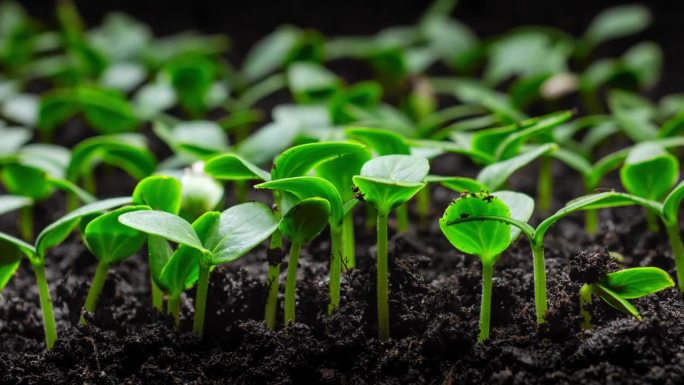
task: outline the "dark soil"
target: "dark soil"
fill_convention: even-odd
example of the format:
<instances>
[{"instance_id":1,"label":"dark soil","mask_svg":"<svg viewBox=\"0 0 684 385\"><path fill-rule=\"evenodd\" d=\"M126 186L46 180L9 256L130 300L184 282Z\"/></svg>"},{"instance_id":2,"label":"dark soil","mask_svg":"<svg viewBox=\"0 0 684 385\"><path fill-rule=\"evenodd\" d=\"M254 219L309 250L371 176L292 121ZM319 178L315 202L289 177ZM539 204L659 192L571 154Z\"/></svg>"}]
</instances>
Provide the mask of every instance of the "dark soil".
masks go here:
<instances>
[{"instance_id":1,"label":"dark soil","mask_svg":"<svg viewBox=\"0 0 684 385\"><path fill-rule=\"evenodd\" d=\"M259 248L235 264L216 269L211 277L205 340L191 334L193 291L183 299L181 332L174 331L170 320L151 309L148 277L143 253L112 267L95 314L86 328L77 326L81 309L96 263L76 236L50 253L47 265L60 337L53 351L44 352L42 324L34 278L27 263L0 295L0 377L3 384L125 383L158 384L192 383L245 384L583 384L676 384L684 381L684 304L681 294L674 288L634 302L644 317L640 322L617 312L596 300L591 307L595 329L581 333L578 305L579 287L604 273L620 267L606 251L622 253L626 266L653 265L674 272L666 236L647 233L640 210L627 208L602 213L600 233L594 238L583 235L580 216L560 221L547 238L549 310L547 323L538 329L534 321L531 251L522 239L504 254L495 269L491 341L476 345L480 291L480 264L472 257L457 253L439 232L435 218L455 195L440 188L434 190L434 224L427 232L391 235L391 341L382 344L375 338L375 304L374 233L364 228L361 209L357 218L359 266L344 277L341 309L331 317L326 316L328 240L323 237L306 249L301 260L297 310L298 322L287 330L269 331L261 320L265 298L265 247ZM581 193L565 170L559 170L558 202ZM533 191L534 173L532 169L514 178L512 189ZM454 157L444 157L439 166L469 167ZM10 216L0 224L3 230L12 231L15 222Z\"/></svg>"}]
</instances>

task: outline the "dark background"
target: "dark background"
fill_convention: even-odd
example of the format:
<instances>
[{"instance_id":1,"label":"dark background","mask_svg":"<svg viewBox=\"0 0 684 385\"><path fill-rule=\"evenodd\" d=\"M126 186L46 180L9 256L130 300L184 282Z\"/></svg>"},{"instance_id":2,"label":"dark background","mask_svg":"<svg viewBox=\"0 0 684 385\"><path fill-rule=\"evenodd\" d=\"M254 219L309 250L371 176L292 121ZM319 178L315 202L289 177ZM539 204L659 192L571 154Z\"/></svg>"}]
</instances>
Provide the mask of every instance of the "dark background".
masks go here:
<instances>
[{"instance_id":1,"label":"dark background","mask_svg":"<svg viewBox=\"0 0 684 385\"><path fill-rule=\"evenodd\" d=\"M106 13L113 10L123 11L149 24L157 35L161 35L192 29L210 33L227 33L232 39L232 52L240 57L259 38L281 24L288 23L317 29L327 35L354 34L372 34L387 26L413 23L431 2L427 0L354 0L335 1L315 0L240 0L75 0L80 11L88 26L97 26ZM579 36L594 15L608 6L629 3L624 1L550 0L461 0L453 15L468 25L481 37L494 36L516 26L533 24L554 26ZM657 0L644 2L654 13L654 24L640 39L654 40L663 47L666 57L664 79L659 88L659 94L684 91L684 0ZM54 1L29 0L22 2L31 14L47 23L54 23ZM600 55L619 56L634 40L626 39L603 48Z\"/></svg>"}]
</instances>

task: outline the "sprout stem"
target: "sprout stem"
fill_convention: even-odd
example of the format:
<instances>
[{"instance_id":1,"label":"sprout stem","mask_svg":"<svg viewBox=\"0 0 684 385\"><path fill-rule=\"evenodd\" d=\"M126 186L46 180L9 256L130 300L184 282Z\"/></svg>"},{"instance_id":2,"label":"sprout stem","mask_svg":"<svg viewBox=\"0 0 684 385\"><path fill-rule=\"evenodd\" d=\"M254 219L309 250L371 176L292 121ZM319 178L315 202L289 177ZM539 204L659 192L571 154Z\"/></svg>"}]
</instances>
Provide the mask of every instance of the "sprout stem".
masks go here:
<instances>
[{"instance_id":1,"label":"sprout stem","mask_svg":"<svg viewBox=\"0 0 684 385\"><path fill-rule=\"evenodd\" d=\"M419 217L419 224L420 228L424 230L428 230L429 222L428 224L428 219L430 209L431 193L430 184L426 183L425 187L417 193L417 209Z\"/></svg>"},{"instance_id":2,"label":"sprout stem","mask_svg":"<svg viewBox=\"0 0 684 385\"><path fill-rule=\"evenodd\" d=\"M200 262L199 265L199 277L197 287L195 303L195 312L193 325L193 329L198 335L202 336L204 327L206 304L208 288L210 272L210 268L207 264Z\"/></svg>"},{"instance_id":3,"label":"sprout stem","mask_svg":"<svg viewBox=\"0 0 684 385\"><path fill-rule=\"evenodd\" d=\"M287 326L295 321L295 301L297 277L298 261L301 249L301 244L293 241L290 248L290 254L288 264L286 287L285 295L284 322L285 326Z\"/></svg>"},{"instance_id":4,"label":"sprout stem","mask_svg":"<svg viewBox=\"0 0 684 385\"><path fill-rule=\"evenodd\" d=\"M539 244L532 244L533 254L534 283L535 289L535 304L537 323L541 324L545 322L544 318L547 310L547 298L546 275L545 267L544 248L543 242Z\"/></svg>"},{"instance_id":5,"label":"sprout stem","mask_svg":"<svg viewBox=\"0 0 684 385\"><path fill-rule=\"evenodd\" d=\"M598 228L598 210L593 209L589 210L585 210L585 229L588 234L593 235L597 234Z\"/></svg>"},{"instance_id":6,"label":"sprout stem","mask_svg":"<svg viewBox=\"0 0 684 385\"><path fill-rule=\"evenodd\" d=\"M277 303L279 287L279 277L281 269L281 264L279 263L275 265L269 265L268 272L268 287L269 287L265 310L265 319L267 327L271 330L275 330L276 324Z\"/></svg>"},{"instance_id":7,"label":"sprout stem","mask_svg":"<svg viewBox=\"0 0 684 385\"><path fill-rule=\"evenodd\" d=\"M248 189L247 188L248 186L245 180L236 180L234 183L234 204L239 204L243 203L247 201L247 193Z\"/></svg>"},{"instance_id":8,"label":"sprout stem","mask_svg":"<svg viewBox=\"0 0 684 385\"><path fill-rule=\"evenodd\" d=\"M684 292L684 247L679 230L679 224L677 220L666 224L666 228L675 263L676 274L679 290Z\"/></svg>"},{"instance_id":9,"label":"sprout stem","mask_svg":"<svg viewBox=\"0 0 684 385\"><path fill-rule=\"evenodd\" d=\"M328 305L328 315L330 315L339 307L340 297L341 266L343 257L342 252L343 235L341 227L335 226L330 226L331 244L331 258L329 270L330 279L329 280L329 293L330 301Z\"/></svg>"},{"instance_id":10,"label":"sprout stem","mask_svg":"<svg viewBox=\"0 0 684 385\"><path fill-rule=\"evenodd\" d=\"M173 315L175 329L178 330L180 324L179 320L180 306L180 294L177 296L170 296L168 300L167 309L167 314Z\"/></svg>"},{"instance_id":11,"label":"sprout stem","mask_svg":"<svg viewBox=\"0 0 684 385\"><path fill-rule=\"evenodd\" d=\"M580 314L583 319L581 326L581 330L586 330L592 328L591 320L591 316L589 312L585 309L585 305L591 303L593 291L591 285L585 284L580 288L580 304L579 302Z\"/></svg>"},{"instance_id":12,"label":"sprout stem","mask_svg":"<svg viewBox=\"0 0 684 385\"><path fill-rule=\"evenodd\" d=\"M388 236L387 225L388 217L387 213L378 212L377 219L377 299L378 321L378 335L380 340L384 341L388 340L390 336L389 313L388 294L389 290L388 267Z\"/></svg>"},{"instance_id":13,"label":"sprout stem","mask_svg":"<svg viewBox=\"0 0 684 385\"><path fill-rule=\"evenodd\" d=\"M342 235L343 241L343 264L347 270L352 269L356 267L355 252L355 235L354 222L353 211L350 211L343 219Z\"/></svg>"},{"instance_id":14,"label":"sprout stem","mask_svg":"<svg viewBox=\"0 0 684 385\"><path fill-rule=\"evenodd\" d=\"M542 212L546 212L551 208L553 189L553 160L549 157L542 157L540 160L538 185L537 188L537 196L538 206Z\"/></svg>"},{"instance_id":15,"label":"sprout stem","mask_svg":"<svg viewBox=\"0 0 684 385\"><path fill-rule=\"evenodd\" d=\"M96 308L99 297L104 285L108 272L109 267L109 263L101 261L97 264L97 268L88 293L84 307L85 310L90 313L94 313ZM79 323L86 326L87 322L83 315L81 315Z\"/></svg>"},{"instance_id":16,"label":"sprout stem","mask_svg":"<svg viewBox=\"0 0 684 385\"><path fill-rule=\"evenodd\" d=\"M44 265L40 264L34 264L33 267L36 279L38 285L40 302L42 312L44 327L46 345L47 349L51 349L54 345L57 338L57 334L51 298L50 293L45 274Z\"/></svg>"},{"instance_id":17,"label":"sprout stem","mask_svg":"<svg viewBox=\"0 0 684 385\"><path fill-rule=\"evenodd\" d=\"M83 175L83 186L84 190L93 195L95 195L96 191L96 182L93 174L91 173L87 173Z\"/></svg>"},{"instance_id":18,"label":"sprout stem","mask_svg":"<svg viewBox=\"0 0 684 385\"><path fill-rule=\"evenodd\" d=\"M408 204L404 203L395 209L395 213L397 221L397 231L404 232L408 231L409 226L408 211Z\"/></svg>"},{"instance_id":19,"label":"sprout stem","mask_svg":"<svg viewBox=\"0 0 684 385\"><path fill-rule=\"evenodd\" d=\"M492 290L492 280L493 264L483 263L482 266L482 293L480 313L480 333L478 337L478 344L488 339L489 339L490 331L491 300Z\"/></svg>"},{"instance_id":20,"label":"sprout stem","mask_svg":"<svg viewBox=\"0 0 684 385\"><path fill-rule=\"evenodd\" d=\"M32 242L34 238L34 222L33 217L34 211L32 205L28 205L20 209L20 232L23 239L28 242Z\"/></svg>"},{"instance_id":21,"label":"sprout stem","mask_svg":"<svg viewBox=\"0 0 684 385\"><path fill-rule=\"evenodd\" d=\"M651 232L658 232L660 228L659 226L657 214L651 210L644 208L647 225L647 229Z\"/></svg>"},{"instance_id":22,"label":"sprout stem","mask_svg":"<svg viewBox=\"0 0 684 385\"><path fill-rule=\"evenodd\" d=\"M153 306L156 310L161 312L163 309L163 294L161 290L156 284L152 278L150 276L150 284L152 296L152 302Z\"/></svg>"}]
</instances>

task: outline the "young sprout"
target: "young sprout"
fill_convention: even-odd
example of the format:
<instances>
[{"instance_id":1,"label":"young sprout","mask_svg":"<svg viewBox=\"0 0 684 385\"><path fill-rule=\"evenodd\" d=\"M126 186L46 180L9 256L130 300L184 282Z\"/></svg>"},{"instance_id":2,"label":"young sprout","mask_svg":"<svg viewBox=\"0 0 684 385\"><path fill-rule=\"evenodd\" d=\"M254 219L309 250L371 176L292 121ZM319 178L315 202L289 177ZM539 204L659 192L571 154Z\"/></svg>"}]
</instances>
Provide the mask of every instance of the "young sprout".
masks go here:
<instances>
[{"instance_id":1,"label":"young sprout","mask_svg":"<svg viewBox=\"0 0 684 385\"><path fill-rule=\"evenodd\" d=\"M354 183L358 188L363 200L377 209L377 292L378 334L380 340L385 341L390 338L389 309L388 298L389 288L388 265L388 240L387 225L388 215L391 210L405 203L425 186L424 180L429 170L429 162L424 158L407 155L388 155L373 159L365 163L361 170L360 175L353 177Z\"/></svg>"},{"instance_id":2,"label":"young sprout","mask_svg":"<svg viewBox=\"0 0 684 385\"><path fill-rule=\"evenodd\" d=\"M10 235L0 232L0 239L9 244L13 245L9 250L18 250L29 259L34 271L39 290L39 295L44 325L46 348L51 349L56 341L57 337L51 298L45 274L45 259L48 250L55 247L65 240L74 229L78 226L82 219L130 203L130 197L113 198L89 204L69 213L46 227L37 237L34 246Z\"/></svg>"},{"instance_id":3,"label":"young sprout","mask_svg":"<svg viewBox=\"0 0 684 385\"><path fill-rule=\"evenodd\" d=\"M628 300L643 297L674 286L674 282L668 273L656 267L638 267L621 270L616 272L608 273L597 282L584 284L580 291L580 314L583 318L582 329L588 329L592 328L591 316L585 308L585 304L591 304L593 295L598 296L606 303L617 310L641 320L639 312Z\"/></svg>"},{"instance_id":4,"label":"young sprout","mask_svg":"<svg viewBox=\"0 0 684 385\"><path fill-rule=\"evenodd\" d=\"M193 329L199 335L203 334L206 305L210 271L215 266L229 263L238 259L255 247L272 234L278 228L278 222L269 208L261 203L246 203L229 208L221 213L212 211L206 213L196 220L192 225L182 218L167 212L154 210L130 212L120 216L119 220L122 224L147 234L161 237L180 245L179 250L184 246L191 248L197 252L182 253L183 260L172 257L167 264L180 264L186 274L180 274L182 283L186 282L193 269L198 269L198 278L195 302L195 315Z\"/></svg>"},{"instance_id":5,"label":"young sprout","mask_svg":"<svg viewBox=\"0 0 684 385\"><path fill-rule=\"evenodd\" d=\"M85 228L84 239L87 247L98 260L98 265L86 299L84 310L90 313L94 313L107 276L110 264L127 258L136 253L143 246L145 239L145 234L119 223L118 218L124 214L141 210L147 210L148 206L126 206L102 215L89 222ZM80 325L88 324L83 314L80 319Z\"/></svg>"},{"instance_id":6,"label":"young sprout","mask_svg":"<svg viewBox=\"0 0 684 385\"><path fill-rule=\"evenodd\" d=\"M461 217L451 217L445 222L444 226L460 225L467 222L490 221L502 222L517 227L529 239L533 254L536 317L538 325L543 323L547 307L546 276L544 254L544 238L549 229L559 220L577 211L624 206L636 204L655 207L656 206L641 198L628 194L612 192L604 192L578 198L568 202L566 206L540 223L536 229L526 223L526 220L519 220L512 216L508 217L497 215L471 213L467 216ZM517 202L509 202L511 212L519 210Z\"/></svg>"},{"instance_id":7,"label":"young sprout","mask_svg":"<svg viewBox=\"0 0 684 385\"><path fill-rule=\"evenodd\" d=\"M138 183L132 195L133 205L146 205L154 210L164 211L176 215L179 213L181 204L182 188L181 182L177 179L169 176L164 176L158 175L145 178ZM153 307L160 311L163 309L163 295L156 282L160 279L162 270L170 258L169 245L165 239L149 234L147 243L148 245L148 265L150 270L152 299Z\"/></svg>"},{"instance_id":8,"label":"young sprout","mask_svg":"<svg viewBox=\"0 0 684 385\"><path fill-rule=\"evenodd\" d=\"M284 314L284 324L287 326L295 321L295 304L297 273L299 256L302 246L316 238L326 227L331 210L330 204L327 200L320 198L306 198L289 209L284 215L280 223L279 228L283 235L291 241L285 293Z\"/></svg>"},{"instance_id":9,"label":"young sprout","mask_svg":"<svg viewBox=\"0 0 684 385\"><path fill-rule=\"evenodd\" d=\"M189 54L180 56L171 60L164 69L170 79L176 94L176 98L185 111L193 118L199 118L207 112L209 95L213 81L218 72L217 63L206 56L194 54Z\"/></svg>"},{"instance_id":10,"label":"young sprout","mask_svg":"<svg viewBox=\"0 0 684 385\"><path fill-rule=\"evenodd\" d=\"M477 341L481 342L489 339L493 266L500 256L519 235L521 231L503 222L478 221L452 227L451 223L456 219L474 216L492 216L506 218L514 218L525 221L531 216L534 208L534 201L524 194L507 191L502 191L491 195L485 192L477 193L464 193L449 206L440 220L440 228L452 245L464 253L478 256L482 264L482 293L480 313L480 333Z\"/></svg>"},{"instance_id":11,"label":"young sprout","mask_svg":"<svg viewBox=\"0 0 684 385\"><path fill-rule=\"evenodd\" d=\"M180 216L187 221L193 221L205 213L217 208L221 202L224 194L224 188L204 172L202 162L197 162L191 167L185 169L179 179L182 185L182 193L180 209Z\"/></svg>"}]
</instances>

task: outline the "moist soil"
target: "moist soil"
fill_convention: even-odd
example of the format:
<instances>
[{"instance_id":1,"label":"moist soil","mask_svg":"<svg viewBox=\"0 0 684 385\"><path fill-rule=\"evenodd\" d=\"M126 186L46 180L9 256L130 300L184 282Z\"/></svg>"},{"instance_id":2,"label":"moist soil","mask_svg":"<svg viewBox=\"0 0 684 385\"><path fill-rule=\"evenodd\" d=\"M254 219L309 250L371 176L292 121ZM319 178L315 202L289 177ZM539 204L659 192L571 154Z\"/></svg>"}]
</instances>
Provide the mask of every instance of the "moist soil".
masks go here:
<instances>
[{"instance_id":1,"label":"moist soil","mask_svg":"<svg viewBox=\"0 0 684 385\"><path fill-rule=\"evenodd\" d=\"M341 308L332 316L326 316L328 240L324 235L304 250L300 262L297 296L297 322L286 330L269 331L262 320L265 297L266 248L262 245L239 261L213 270L210 282L204 340L191 333L194 291L183 297L180 331L174 330L171 319L152 311L145 251L112 266L95 313L84 328L77 324L96 262L76 235L49 253L46 269L56 311L59 338L53 350L45 352L37 289L30 266L25 262L0 296L0 384L62 384L71 383L120 384L485 384L680 384L684 379L684 300L675 288L633 301L643 316L642 322L617 312L597 300L590 306L595 328L581 332L578 294L581 284L594 281L601 275L624 266L658 266L675 275L666 235L647 231L641 210L632 207L602 212L600 232L592 238L583 231L581 214L561 220L546 238L549 306L546 325L535 325L531 250L523 238L502 255L494 272L491 340L476 345L480 298L480 265L476 258L458 253L438 230L437 217L457 194L442 188L434 188L430 227L399 234L390 230L390 276L391 341L377 341L375 291L375 230L365 228L363 208L356 211L358 267L343 275ZM581 193L575 176L559 166L556 170L556 206ZM435 163L437 173L470 174L475 167L455 156L444 156ZM46 223L62 214L64 197L58 195L38 207L37 214ZM530 168L514 176L510 188L533 194L536 169ZM127 187L115 172L108 172L99 183L125 195ZM0 222L1 230L13 232L17 218L10 215ZM619 253L623 259L618 264L613 253ZM607 184L617 182L613 174Z\"/></svg>"}]
</instances>

